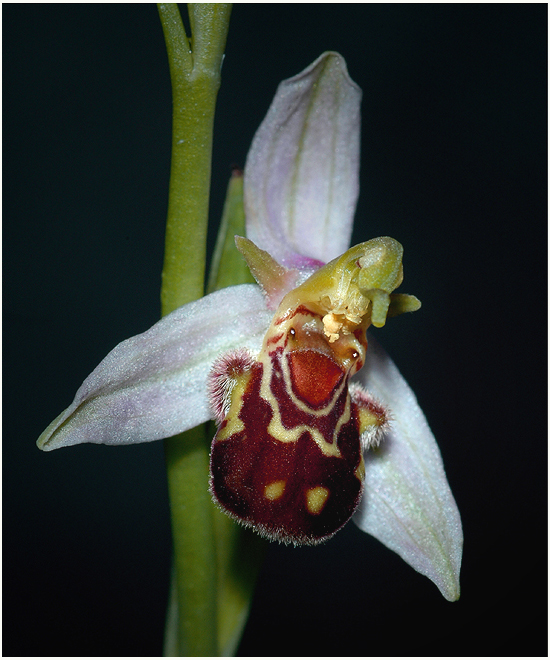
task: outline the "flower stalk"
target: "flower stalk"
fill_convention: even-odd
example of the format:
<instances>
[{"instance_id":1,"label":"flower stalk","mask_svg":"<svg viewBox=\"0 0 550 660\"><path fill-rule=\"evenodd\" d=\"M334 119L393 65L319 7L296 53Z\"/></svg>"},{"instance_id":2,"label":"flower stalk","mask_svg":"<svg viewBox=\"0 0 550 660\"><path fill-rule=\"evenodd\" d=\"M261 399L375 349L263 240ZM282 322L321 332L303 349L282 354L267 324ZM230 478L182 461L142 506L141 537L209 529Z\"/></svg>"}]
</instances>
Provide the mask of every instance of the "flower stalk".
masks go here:
<instances>
[{"instance_id":1,"label":"flower stalk","mask_svg":"<svg viewBox=\"0 0 550 660\"><path fill-rule=\"evenodd\" d=\"M167 47L173 98L172 154L164 263L162 277L161 299L163 317L184 304L201 297L204 292L206 245L214 114L231 8L231 4L188 4L192 42L187 38L177 3L159 3L158 8ZM165 440L165 445L174 549L174 584L176 595L168 619L168 628L177 625L177 633L167 629L167 655L213 656L218 654L217 627L217 573L213 507L208 490L209 444L204 425Z\"/></svg>"},{"instance_id":2,"label":"flower stalk","mask_svg":"<svg viewBox=\"0 0 550 660\"><path fill-rule=\"evenodd\" d=\"M158 8L167 46L173 97L172 154L167 222L161 298L163 316L184 304L203 296L204 290L207 222L209 201L214 114L231 8L230 4L210 4L192 3L188 4L193 46L187 38L177 3L159 3Z\"/></svg>"}]
</instances>

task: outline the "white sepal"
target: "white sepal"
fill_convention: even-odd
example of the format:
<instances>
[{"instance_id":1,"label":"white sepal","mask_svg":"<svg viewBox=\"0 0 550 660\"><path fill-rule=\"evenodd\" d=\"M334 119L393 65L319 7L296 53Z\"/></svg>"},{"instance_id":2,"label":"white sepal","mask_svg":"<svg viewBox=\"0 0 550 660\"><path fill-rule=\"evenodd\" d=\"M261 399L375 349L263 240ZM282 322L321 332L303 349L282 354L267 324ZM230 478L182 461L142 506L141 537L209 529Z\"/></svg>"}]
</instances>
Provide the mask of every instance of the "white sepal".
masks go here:
<instances>
[{"instance_id":1,"label":"white sepal","mask_svg":"<svg viewBox=\"0 0 550 660\"><path fill-rule=\"evenodd\" d=\"M247 237L286 267L303 269L318 266L348 250L359 187L360 106L361 90L349 77L344 58L336 52L326 52L298 75L280 83L266 117L257 131L248 154L244 174L244 193Z\"/></svg>"},{"instance_id":2,"label":"white sepal","mask_svg":"<svg viewBox=\"0 0 550 660\"><path fill-rule=\"evenodd\" d=\"M266 308L264 297L257 285L240 285L218 291L178 309L162 319L148 330L117 345L86 379L79 389L71 406L55 419L39 438L37 445L45 451L82 443L129 444L156 440L174 435L213 418L207 390L207 376L214 360L223 352L240 347L247 348L254 354L258 353L272 315Z\"/></svg>"},{"instance_id":3,"label":"white sepal","mask_svg":"<svg viewBox=\"0 0 550 660\"><path fill-rule=\"evenodd\" d=\"M390 358L370 336L365 367L358 375L358 379L372 394L389 407L391 415L390 429L377 449L368 451L365 455L366 476L363 500L353 519L362 530L372 535L398 554L416 570L430 578L438 587L446 599L453 601L458 599L460 592L459 577L462 554L463 536L460 515L446 478L441 455L433 435L412 391Z\"/></svg>"}]
</instances>

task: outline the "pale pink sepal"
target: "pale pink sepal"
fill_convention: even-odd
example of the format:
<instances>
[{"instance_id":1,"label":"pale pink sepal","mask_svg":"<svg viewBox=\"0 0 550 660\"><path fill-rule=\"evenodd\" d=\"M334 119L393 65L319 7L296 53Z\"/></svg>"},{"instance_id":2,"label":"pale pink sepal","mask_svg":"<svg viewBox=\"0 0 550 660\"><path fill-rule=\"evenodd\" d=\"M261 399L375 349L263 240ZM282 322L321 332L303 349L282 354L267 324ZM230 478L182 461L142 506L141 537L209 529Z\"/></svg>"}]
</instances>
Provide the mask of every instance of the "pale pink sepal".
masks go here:
<instances>
[{"instance_id":1,"label":"pale pink sepal","mask_svg":"<svg viewBox=\"0 0 550 660\"><path fill-rule=\"evenodd\" d=\"M208 402L207 376L213 362L224 351L245 347L257 355L272 314L266 310L264 297L257 285L240 285L221 290L175 310L145 332L118 344L88 377L77 392L74 402L44 431L37 443L42 450L49 450L82 443L127 444L151 441L174 435L213 418Z\"/></svg>"},{"instance_id":2,"label":"pale pink sepal","mask_svg":"<svg viewBox=\"0 0 550 660\"><path fill-rule=\"evenodd\" d=\"M265 118L253 139L244 170L244 193L247 237L285 266L302 269L318 266L342 254L349 247L359 186L360 108L361 90L349 77L344 58L336 52L326 52L300 74L281 83Z\"/></svg>"},{"instance_id":3,"label":"pale pink sepal","mask_svg":"<svg viewBox=\"0 0 550 660\"><path fill-rule=\"evenodd\" d=\"M451 601L457 600L460 594L459 577L462 554L463 536L460 515L447 480L438 446L412 391L388 356L370 336L366 364L357 377L375 397L389 407L391 415L390 431L376 450L369 450L365 455L366 470L365 491L360 507L354 516L355 523L364 531L368 532L397 553L416 570L430 578L438 587L445 598Z\"/></svg>"}]
</instances>

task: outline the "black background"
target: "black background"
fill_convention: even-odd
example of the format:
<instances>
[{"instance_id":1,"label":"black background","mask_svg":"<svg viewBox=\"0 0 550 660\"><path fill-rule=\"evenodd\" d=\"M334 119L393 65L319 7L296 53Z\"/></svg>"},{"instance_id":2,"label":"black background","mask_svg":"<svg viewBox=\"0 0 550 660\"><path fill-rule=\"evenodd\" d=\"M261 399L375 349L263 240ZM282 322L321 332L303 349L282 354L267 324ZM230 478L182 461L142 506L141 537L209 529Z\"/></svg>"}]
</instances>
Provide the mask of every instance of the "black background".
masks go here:
<instances>
[{"instance_id":1,"label":"black background","mask_svg":"<svg viewBox=\"0 0 550 660\"><path fill-rule=\"evenodd\" d=\"M324 547L304 550L271 545L239 652L243 655L547 655L546 646L546 344L546 42L546 4L237 4L233 10L216 118L211 215L213 226L220 216L230 163L243 164L252 136L266 112L279 81L299 72L325 50L339 50L346 59L351 77L364 89L360 200L353 242L390 234L405 245L405 289L423 301L422 311L394 320L377 334L413 387L439 441L449 480L463 518L465 537L461 601L448 604L433 585L378 542L349 525ZM83 446L42 454L34 442L49 422L70 403L79 384L114 345L157 321L170 154L171 96L163 37L154 4L4 4L4 573L4 655L159 655L161 649L170 557L170 531L162 443L119 448Z\"/></svg>"}]
</instances>

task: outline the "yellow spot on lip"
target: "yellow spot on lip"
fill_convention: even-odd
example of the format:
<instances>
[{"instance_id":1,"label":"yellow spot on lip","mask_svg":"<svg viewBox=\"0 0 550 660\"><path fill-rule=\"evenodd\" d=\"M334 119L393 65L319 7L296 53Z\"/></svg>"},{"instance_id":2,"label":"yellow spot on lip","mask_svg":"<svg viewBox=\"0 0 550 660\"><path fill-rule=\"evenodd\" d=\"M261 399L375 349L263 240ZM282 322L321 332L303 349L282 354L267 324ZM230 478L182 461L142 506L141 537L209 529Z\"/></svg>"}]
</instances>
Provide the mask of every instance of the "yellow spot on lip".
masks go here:
<instances>
[{"instance_id":1,"label":"yellow spot on lip","mask_svg":"<svg viewBox=\"0 0 550 660\"><path fill-rule=\"evenodd\" d=\"M265 498L269 500L274 501L278 499L283 495L286 484L286 480L278 480L266 485L264 489L264 494Z\"/></svg>"},{"instance_id":2,"label":"yellow spot on lip","mask_svg":"<svg viewBox=\"0 0 550 660\"><path fill-rule=\"evenodd\" d=\"M308 511L312 514L319 514L322 510L326 502L329 495L329 489L319 486L307 490L306 495L306 503Z\"/></svg>"}]
</instances>

